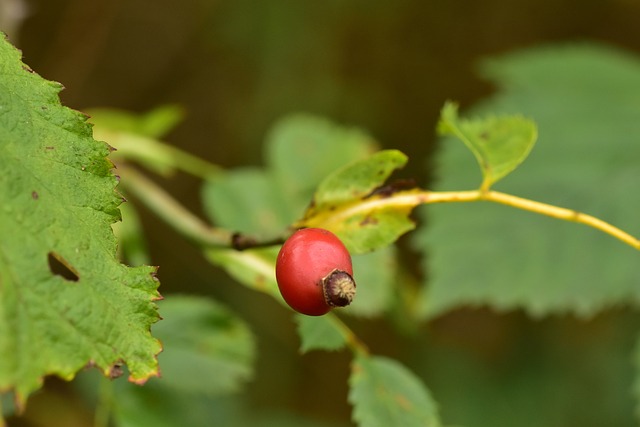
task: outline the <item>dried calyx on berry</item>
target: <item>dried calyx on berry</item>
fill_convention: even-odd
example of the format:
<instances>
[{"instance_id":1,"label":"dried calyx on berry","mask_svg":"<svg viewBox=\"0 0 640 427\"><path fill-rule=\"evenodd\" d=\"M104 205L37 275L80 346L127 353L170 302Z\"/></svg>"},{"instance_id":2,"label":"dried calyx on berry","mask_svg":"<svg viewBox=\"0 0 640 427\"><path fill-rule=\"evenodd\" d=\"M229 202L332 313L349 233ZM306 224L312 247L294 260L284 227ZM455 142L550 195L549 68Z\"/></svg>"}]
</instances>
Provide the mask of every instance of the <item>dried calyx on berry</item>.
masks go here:
<instances>
[{"instance_id":1,"label":"dried calyx on berry","mask_svg":"<svg viewBox=\"0 0 640 427\"><path fill-rule=\"evenodd\" d=\"M329 275L322 279L322 284L324 297L327 304L333 307L343 307L347 306L352 302L356 292L356 285L351 275L347 272L335 269Z\"/></svg>"}]
</instances>

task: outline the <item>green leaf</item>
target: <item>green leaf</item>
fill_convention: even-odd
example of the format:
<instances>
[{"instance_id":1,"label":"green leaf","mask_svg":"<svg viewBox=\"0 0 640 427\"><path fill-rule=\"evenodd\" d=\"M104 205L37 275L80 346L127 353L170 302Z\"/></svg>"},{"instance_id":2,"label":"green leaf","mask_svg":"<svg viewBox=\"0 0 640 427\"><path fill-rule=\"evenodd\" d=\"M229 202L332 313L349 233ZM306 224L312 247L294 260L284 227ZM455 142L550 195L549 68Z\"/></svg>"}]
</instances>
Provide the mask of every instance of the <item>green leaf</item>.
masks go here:
<instances>
[{"instance_id":1,"label":"green leaf","mask_svg":"<svg viewBox=\"0 0 640 427\"><path fill-rule=\"evenodd\" d=\"M154 332L162 341L165 348L159 356L162 372L161 378L150 380L143 388L117 381L112 384L101 384L102 388L112 386L114 418L117 426L156 426L201 425L204 419L214 419L222 425L247 425L243 421L244 415L251 412L239 407L238 392L253 375L253 363L255 356L255 341L245 322L218 303L208 298L182 295L171 295L159 304L163 320L153 328ZM82 396L86 396L98 387L93 377L79 376Z\"/></svg>"},{"instance_id":2,"label":"green leaf","mask_svg":"<svg viewBox=\"0 0 640 427\"><path fill-rule=\"evenodd\" d=\"M114 419L116 427L164 427L212 425L230 427L333 427L344 426L340 423L319 421L307 416L301 415L288 411L257 407L253 398L235 394L213 397L174 392L165 388L158 387L155 380L144 387L136 387L126 384L118 388L114 411Z\"/></svg>"},{"instance_id":3,"label":"green leaf","mask_svg":"<svg viewBox=\"0 0 640 427\"><path fill-rule=\"evenodd\" d=\"M182 121L184 116L184 112L183 108L177 105L162 105L142 114L137 114L127 111L109 108L96 108L88 110L87 114L91 117L90 122L96 126L101 128L124 133L128 133L155 139L162 138L178 125Z\"/></svg>"},{"instance_id":4,"label":"green leaf","mask_svg":"<svg viewBox=\"0 0 640 427\"><path fill-rule=\"evenodd\" d=\"M158 373L156 355L160 350L160 343L150 335L149 328L159 318L153 300L159 299L154 267L129 268L119 263L116 257L116 242L111 225L119 219L120 196L114 191L117 181L108 158L109 146L92 139L90 127L82 114L61 106L58 96L61 85L44 80L21 63L19 52L2 39L0 43L0 171L0 236L0 355L0 391L14 389L20 402L41 385L45 375L53 374L69 380L87 364L95 365L107 376L116 364L127 363L131 381L141 383Z\"/></svg>"},{"instance_id":5,"label":"green leaf","mask_svg":"<svg viewBox=\"0 0 640 427\"><path fill-rule=\"evenodd\" d=\"M169 105L159 107L147 113L139 115L127 111L111 109L93 109L89 111L91 122L94 126L94 137L107 142L117 150L112 156L113 161L131 160L135 161L152 171L161 175L168 176L177 170L181 170L204 179L222 174L220 168L200 158L159 140L159 138L171 130L182 119L183 113L181 107Z\"/></svg>"},{"instance_id":6,"label":"green leaf","mask_svg":"<svg viewBox=\"0 0 640 427\"><path fill-rule=\"evenodd\" d=\"M333 351L343 349L346 343L346 340L342 331L338 328L332 315L329 314L324 316L316 316L296 315L295 319L298 324L298 332L301 339L301 345L300 352L305 353L314 350L320 350Z\"/></svg>"},{"instance_id":7,"label":"green leaf","mask_svg":"<svg viewBox=\"0 0 640 427\"><path fill-rule=\"evenodd\" d=\"M16 410L14 401L12 397L8 392L4 394L0 394L0 419L4 419L9 417L15 414Z\"/></svg>"},{"instance_id":8,"label":"green leaf","mask_svg":"<svg viewBox=\"0 0 640 427\"><path fill-rule=\"evenodd\" d=\"M268 239L286 234L289 225L302 216L311 199L315 188L325 176L348 163L366 157L373 149L373 140L360 130L336 125L325 119L305 114L295 114L286 117L276 123L268 135L265 147L267 168L244 168L231 171L223 175L212 177L204 185L202 195L205 212L213 223L262 239Z\"/></svg>"},{"instance_id":9,"label":"green leaf","mask_svg":"<svg viewBox=\"0 0 640 427\"><path fill-rule=\"evenodd\" d=\"M367 158L353 162L335 171L325 178L318 186L313 199L314 203L308 214L313 216L313 212L334 208L338 205L368 196L375 189L381 186L394 171L405 166L408 159L406 155L397 150L386 150L375 153Z\"/></svg>"},{"instance_id":10,"label":"green leaf","mask_svg":"<svg viewBox=\"0 0 640 427\"><path fill-rule=\"evenodd\" d=\"M202 190L203 206L208 216L216 225L261 239L270 239L280 235L296 217L297 213L285 209L286 203L283 194L269 175L259 168L242 168L207 181Z\"/></svg>"},{"instance_id":11,"label":"green leaf","mask_svg":"<svg viewBox=\"0 0 640 427\"><path fill-rule=\"evenodd\" d=\"M393 200L388 197L396 191L393 185L374 190L382 185L393 171L406 163L407 159L404 154L396 150L385 150L374 154L366 159L353 162L330 175L321 183L314 198L314 202L308 210L303 220L297 223L298 227L318 227L330 230L340 237L352 254L364 253L390 245L402 234L414 228L415 224L409 217L410 211L420 202L415 198L408 198L407 201ZM408 195L410 190L405 190Z\"/></svg>"},{"instance_id":12,"label":"green leaf","mask_svg":"<svg viewBox=\"0 0 640 427\"><path fill-rule=\"evenodd\" d=\"M360 129L337 125L326 119L319 117L300 113L287 116L277 122L269 133L266 144L266 157L267 163L280 191L290 199L292 208L304 208L309 202L317 185L330 173L353 161L365 158L374 151L375 143L372 138Z\"/></svg>"},{"instance_id":13,"label":"green leaf","mask_svg":"<svg viewBox=\"0 0 640 427\"><path fill-rule=\"evenodd\" d=\"M238 391L244 383L252 377L255 354L255 344L253 336L244 322L215 301L203 297L171 295L159 304L163 321L153 327L154 334L163 342L164 351L159 355L159 361L162 368L162 378L156 382L164 387L170 387L184 393L214 395Z\"/></svg>"},{"instance_id":14,"label":"green leaf","mask_svg":"<svg viewBox=\"0 0 640 427\"><path fill-rule=\"evenodd\" d=\"M534 152L518 172L500 184L502 191L594 215L636 236L640 235L638 187L640 183L639 157L640 111L636 100L640 98L640 62L637 58L600 47L574 46L530 50L491 61L486 69L501 89L500 93L483 104L475 113L520 111L538 122L541 137ZM638 252L606 234L583 226L497 205L480 203L476 204L431 205L421 209L421 216L429 226L415 234L415 245L430 255L423 268L429 272L428 289L422 301L423 314L435 316L455 307L489 305L500 310L526 309L530 314L539 316L569 311L586 317L613 305L640 303ZM438 158L438 189L466 189L475 179L468 154L462 144L443 143Z\"/></svg>"},{"instance_id":15,"label":"green leaf","mask_svg":"<svg viewBox=\"0 0 640 427\"><path fill-rule=\"evenodd\" d=\"M350 387L349 400L354 407L353 418L360 427L386 427L390 426L417 427L435 427L440 425L436 405L432 399L429 392L415 375L395 360L377 356L366 356L360 355L353 360L351 376L349 382Z\"/></svg>"},{"instance_id":16,"label":"green leaf","mask_svg":"<svg viewBox=\"0 0 640 427\"><path fill-rule=\"evenodd\" d=\"M344 310L345 314L367 317L379 316L388 310L394 302L394 294L397 290L397 270L396 251L394 246L389 246L374 252L352 256L353 262L354 276L357 286L356 296L352 304Z\"/></svg>"},{"instance_id":17,"label":"green leaf","mask_svg":"<svg viewBox=\"0 0 640 427\"><path fill-rule=\"evenodd\" d=\"M441 117L438 127L439 133L443 135L453 135L460 139L473 152L482 170L483 180L481 188L487 190L494 184L514 170L528 155L536 141L537 131L535 123L520 116L490 116L486 118L474 120L464 120L458 118L458 108L456 104L446 103L442 110Z\"/></svg>"}]
</instances>

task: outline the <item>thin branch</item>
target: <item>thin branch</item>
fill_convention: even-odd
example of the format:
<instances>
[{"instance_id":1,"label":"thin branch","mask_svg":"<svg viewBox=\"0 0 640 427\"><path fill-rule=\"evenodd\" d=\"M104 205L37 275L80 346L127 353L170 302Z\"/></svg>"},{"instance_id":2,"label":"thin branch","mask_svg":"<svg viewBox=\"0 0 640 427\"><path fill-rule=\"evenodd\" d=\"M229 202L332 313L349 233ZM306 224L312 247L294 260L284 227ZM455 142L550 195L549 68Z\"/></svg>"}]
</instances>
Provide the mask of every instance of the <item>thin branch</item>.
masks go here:
<instances>
[{"instance_id":1,"label":"thin branch","mask_svg":"<svg viewBox=\"0 0 640 427\"><path fill-rule=\"evenodd\" d=\"M343 222L352 217L374 211L392 208L409 210L421 204L474 202L481 201L487 201L501 204L572 222L583 224L599 230L614 237L640 251L640 240L612 225L595 217L576 211L526 199L495 191L485 191L481 190L436 192L417 189L411 189L388 194L376 194L363 200L358 200L344 205L328 213L303 219L294 225L298 227L326 226Z\"/></svg>"},{"instance_id":2,"label":"thin branch","mask_svg":"<svg viewBox=\"0 0 640 427\"><path fill-rule=\"evenodd\" d=\"M468 191L435 192L413 189L398 192L388 195L377 195L344 206L340 209L331 213L329 222L340 222L359 213L392 207L411 209L421 204L489 201L592 227L614 237L640 251L640 240L612 225L593 216L576 211L495 191L472 190ZM121 184L125 190L134 195L165 221L186 237L206 247L230 247L238 250L275 245L283 243L283 239L262 242L245 235L210 226L183 206L158 185L134 169L122 166L120 170L122 177ZM320 224L315 224L314 218L303 219L296 226L310 226L321 225L327 221L327 217L315 218Z\"/></svg>"},{"instance_id":3,"label":"thin branch","mask_svg":"<svg viewBox=\"0 0 640 427\"><path fill-rule=\"evenodd\" d=\"M612 225L595 217L573 210L563 208L514 196L508 194L492 191L490 191L484 194L484 199L490 201L545 215L552 217L586 225L599 230L616 238L640 251L640 240Z\"/></svg>"},{"instance_id":4,"label":"thin branch","mask_svg":"<svg viewBox=\"0 0 640 427\"><path fill-rule=\"evenodd\" d=\"M328 313L327 315L329 319L333 322L336 327L344 337L347 345L354 354L369 355L369 350L365 343L361 340L353 330L348 326L334 313Z\"/></svg>"},{"instance_id":5,"label":"thin branch","mask_svg":"<svg viewBox=\"0 0 640 427\"><path fill-rule=\"evenodd\" d=\"M640 240L607 222L590 215L581 212L523 198L496 191L471 190L471 191L435 192L424 191L414 192L409 191L397 193L386 199L374 200L370 203L386 205L390 204L402 206L410 206L420 204L455 202L464 202L487 201L497 203L567 221L583 224L601 231L614 237L636 249L640 250Z\"/></svg>"},{"instance_id":6,"label":"thin branch","mask_svg":"<svg viewBox=\"0 0 640 427\"><path fill-rule=\"evenodd\" d=\"M133 168L121 166L118 170L121 176L120 184L126 192L134 196L143 203L162 219L185 237L205 247L232 247L234 234L227 230L210 226L182 205L158 185Z\"/></svg>"},{"instance_id":7,"label":"thin branch","mask_svg":"<svg viewBox=\"0 0 640 427\"><path fill-rule=\"evenodd\" d=\"M98 393L98 400L95 411L94 418L94 427L108 427L112 409L114 396L113 386L111 380L101 376Z\"/></svg>"}]
</instances>

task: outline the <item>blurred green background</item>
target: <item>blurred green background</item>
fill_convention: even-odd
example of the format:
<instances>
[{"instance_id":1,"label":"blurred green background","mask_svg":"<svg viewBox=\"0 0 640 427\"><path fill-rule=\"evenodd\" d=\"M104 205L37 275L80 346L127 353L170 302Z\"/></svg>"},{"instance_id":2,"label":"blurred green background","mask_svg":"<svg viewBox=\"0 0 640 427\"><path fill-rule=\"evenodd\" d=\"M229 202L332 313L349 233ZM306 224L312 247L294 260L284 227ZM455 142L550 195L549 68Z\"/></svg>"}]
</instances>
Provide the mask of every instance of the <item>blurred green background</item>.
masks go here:
<instances>
[{"instance_id":1,"label":"blurred green background","mask_svg":"<svg viewBox=\"0 0 640 427\"><path fill-rule=\"evenodd\" d=\"M492 93L493 88L478 77L476 65L480 59L543 44L585 40L602 42L640 54L640 2L633 0L410 1L190 0L96 0L0 0L0 26L23 52L25 62L45 78L61 82L67 88L61 95L64 104L80 111L95 107L112 107L141 112L170 102L185 107L186 118L166 139L177 146L227 168L261 164L264 136L275 120L290 112L306 111L369 130L384 148L399 148L412 158L402 175L417 178L423 187L430 187L435 145L435 124L444 101L453 98L466 107ZM439 403L444 421L451 425L486 426L634 426L631 357L639 316L626 310L611 310L587 321L565 316L532 321L519 311L501 315L486 309L463 309L441 316L412 334L401 332L385 320L353 321L354 328L376 353L397 357L422 377ZM346 401L349 355L342 353L298 354L298 340L290 314L267 297L238 286L204 260L201 253L145 209L141 209L154 265L160 265L161 293L186 292L214 296L246 319L258 338L257 374L243 395L241 409L265 413L263 425L316 425L349 426L350 408ZM75 389L51 379L45 392L35 395L22 421L12 420L11 425L52 426L90 425L92 416ZM192 210L200 212L200 182L185 175L179 175L160 183ZM404 266L418 275L425 274L404 238L400 243ZM219 403L221 417L238 404Z\"/></svg>"}]
</instances>

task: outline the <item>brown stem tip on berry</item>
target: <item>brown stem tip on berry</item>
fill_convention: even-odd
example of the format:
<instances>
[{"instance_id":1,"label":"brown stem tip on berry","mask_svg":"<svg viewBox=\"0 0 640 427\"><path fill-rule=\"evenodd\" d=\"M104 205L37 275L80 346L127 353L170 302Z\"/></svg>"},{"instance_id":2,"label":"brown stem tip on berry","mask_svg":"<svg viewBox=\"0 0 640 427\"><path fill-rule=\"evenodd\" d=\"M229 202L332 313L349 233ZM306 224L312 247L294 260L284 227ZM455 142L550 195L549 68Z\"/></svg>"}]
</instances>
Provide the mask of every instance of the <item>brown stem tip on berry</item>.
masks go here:
<instances>
[{"instance_id":1,"label":"brown stem tip on berry","mask_svg":"<svg viewBox=\"0 0 640 427\"><path fill-rule=\"evenodd\" d=\"M336 269L322 279L322 287L326 303L330 306L335 307L344 307L349 305L352 301L356 292L356 284L351 275L344 271Z\"/></svg>"}]
</instances>

